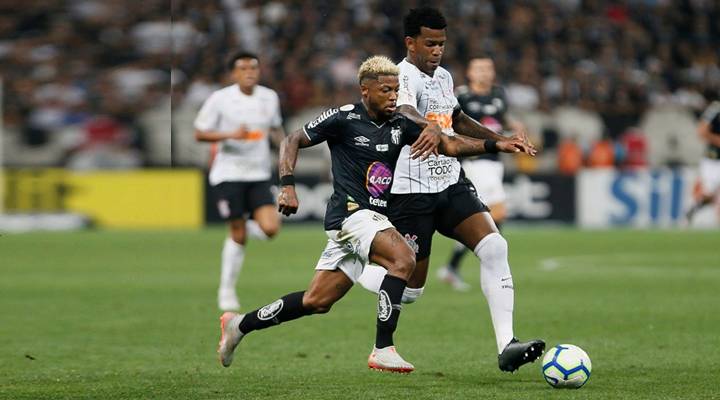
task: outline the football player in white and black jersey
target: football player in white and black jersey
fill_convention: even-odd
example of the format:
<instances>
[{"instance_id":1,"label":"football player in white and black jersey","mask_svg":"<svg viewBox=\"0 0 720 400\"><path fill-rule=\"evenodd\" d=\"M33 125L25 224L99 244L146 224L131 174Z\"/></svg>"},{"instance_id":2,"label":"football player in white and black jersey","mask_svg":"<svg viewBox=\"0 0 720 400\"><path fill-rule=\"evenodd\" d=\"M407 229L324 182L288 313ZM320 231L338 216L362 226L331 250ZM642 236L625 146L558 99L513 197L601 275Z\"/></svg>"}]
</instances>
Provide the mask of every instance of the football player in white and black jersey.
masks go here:
<instances>
[{"instance_id":1,"label":"football player in white and black jersey","mask_svg":"<svg viewBox=\"0 0 720 400\"><path fill-rule=\"evenodd\" d=\"M459 86L455 91L460 107L466 114L499 134L508 131L521 135L525 135L525 126L519 121L511 118L507 112L507 102L504 89L495 83L496 74L493 60L486 56L479 56L470 60L467 67L466 74L468 85ZM499 231L506 217L506 196L503 186L504 166L497 154L488 154L479 156L464 158L461 163L466 176L472 183L483 202L488 205L493 220ZM469 249L463 244L458 242L453 250L447 265L438 269L438 277L458 291L467 291L470 287L461 277L459 273L460 262Z\"/></svg>"},{"instance_id":2,"label":"football player in white and black jersey","mask_svg":"<svg viewBox=\"0 0 720 400\"><path fill-rule=\"evenodd\" d=\"M399 87L397 66L387 57L376 56L368 59L360 67L358 75L362 97L361 102L327 110L317 118L286 138L281 145L279 171L282 190L278 198L279 210L286 215L294 214L300 205L294 188L294 170L299 149L326 142L331 152L333 193L328 203L324 223L328 241L316 265L314 277L306 290L288 294L263 307L245 314L226 312L221 316L221 338L218 350L222 364L227 367L232 361L234 350L244 336L254 331L267 328L308 315L328 312L334 303L343 297L358 279L366 263L371 262L387 270L378 291L375 345L368 359L368 367L378 370L405 373L413 371L414 367L397 353L392 339L402 306L401 300L407 281L415 267L415 254L387 217L394 169L402 149L410 148L415 157L438 149L441 153L455 156L494 151L518 152L522 146L521 141L496 142L440 135L431 129L425 131L403 115L395 113Z\"/></svg>"},{"instance_id":3,"label":"football player in white and black jersey","mask_svg":"<svg viewBox=\"0 0 720 400\"><path fill-rule=\"evenodd\" d=\"M720 222L720 100L717 99L717 95L712 95L714 99L701 116L698 128L698 133L701 139L706 145L705 151L699 165L699 189L696 194L695 202L687 213L687 219L691 222L694 215L699 209L706 205L715 203L717 214L717 221Z\"/></svg>"},{"instance_id":4,"label":"football player in white and black jersey","mask_svg":"<svg viewBox=\"0 0 720 400\"><path fill-rule=\"evenodd\" d=\"M412 159L410 149L406 146L401 153L395 170L389 219L416 251L416 267L407 284L403 299L408 304L421 296L427 276L432 236L435 231L461 242L475 253L480 260L481 287L489 305L498 352L498 366L503 371L514 371L524 364L535 360L542 354L545 344L542 340L520 341L514 336L513 323L514 288L508 260L508 245L497 229L487 207L477 196L473 184L464 176L457 158L432 155L426 159ZM404 19L405 43L407 50L407 57L400 64L400 89L397 103L399 112L425 128L441 131L443 137L461 135L498 141L520 141L523 152L534 156L535 150L525 137L505 137L482 125L463 112L453 92L454 86L450 73L440 66L446 40L446 20L439 10L428 6L410 10ZM376 293L385 273L384 269L368 265L359 281L367 289Z\"/></svg>"},{"instance_id":5,"label":"football player in white and black jersey","mask_svg":"<svg viewBox=\"0 0 720 400\"><path fill-rule=\"evenodd\" d=\"M209 174L209 181L215 191L219 215L228 222L229 232L222 249L220 283L218 293L218 305L221 310L238 310L240 306L236 292L236 283L244 260L246 239L249 233L256 238L265 239L274 237L280 228L280 219L275 210L274 196L271 192L271 139L279 143L284 134L278 96L274 90L259 85L259 62L256 55L246 52L238 52L228 59L228 68L235 83L212 93L200 109L194 123L196 140L215 143L217 148Z\"/></svg>"}]
</instances>

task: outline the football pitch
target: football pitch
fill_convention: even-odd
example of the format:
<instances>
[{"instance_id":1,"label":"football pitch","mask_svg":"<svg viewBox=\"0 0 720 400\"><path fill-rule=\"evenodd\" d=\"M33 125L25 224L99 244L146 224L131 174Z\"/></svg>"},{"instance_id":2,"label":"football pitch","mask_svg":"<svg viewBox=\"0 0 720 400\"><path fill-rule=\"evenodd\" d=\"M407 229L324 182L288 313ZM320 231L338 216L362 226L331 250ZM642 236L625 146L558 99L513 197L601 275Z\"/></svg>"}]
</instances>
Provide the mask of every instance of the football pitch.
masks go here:
<instances>
[{"instance_id":1,"label":"football pitch","mask_svg":"<svg viewBox=\"0 0 720 400\"><path fill-rule=\"evenodd\" d=\"M594 363L591 379L578 391L552 389L542 378L539 362L525 366L515 375L499 372L488 308L479 286L479 267L472 254L464 260L462 274L474 286L469 293L457 293L435 280L435 271L444 261L453 243L436 235L430 275L424 297L403 309L395 341L401 354L417 368L410 376L368 371L366 361L374 340L376 297L357 286L327 314L312 316L248 335L239 346L232 368L221 368L215 354L219 328L215 298L224 228L216 227L201 231L38 233L0 236L0 399L480 399L720 399L720 231L583 231L561 228L507 229L515 288L515 332L522 339L541 337L551 345L570 342L585 349ZM286 226L274 242L250 242L238 289L244 310L255 309L287 293L306 288L326 239L319 225Z\"/></svg>"}]
</instances>

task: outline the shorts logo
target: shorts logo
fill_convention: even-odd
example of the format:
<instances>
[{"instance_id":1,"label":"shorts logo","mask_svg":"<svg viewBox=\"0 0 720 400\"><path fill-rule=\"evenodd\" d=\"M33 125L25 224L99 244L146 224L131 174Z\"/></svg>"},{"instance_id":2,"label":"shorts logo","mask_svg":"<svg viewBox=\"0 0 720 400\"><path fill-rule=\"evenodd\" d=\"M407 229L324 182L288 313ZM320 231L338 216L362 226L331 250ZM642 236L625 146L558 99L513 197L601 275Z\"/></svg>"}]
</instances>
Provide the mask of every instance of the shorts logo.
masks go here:
<instances>
[{"instance_id":1,"label":"shorts logo","mask_svg":"<svg viewBox=\"0 0 720 400\"><path fill-rule=\"evenodd\" d=\"M279 314L283 307L284 303L282 299L279 299L274 302L263 307L259 311L258 309L257 318L261 320L269 320L275 318Z\"/></svg>"},{"instance_id":2,"label":"shorts logo","mask_svg":"<svg viewBox=\"0 0 720 400\"><path fill-rule=\"evenodd\" d=\"M227 200L223 199L218 201L217 205L220 216L225 219L229 218L230 214L230 210L229 203Z\"/></svg>"},{"instance_id":3,"label":"shorts logo","mask_svg":"<svg viewBox=\"0 0 720 400\"><path fill-rule=\"evenodd\" d=\"M366 175L366 188L373 198L381 196L384 192L390 188L392 181L392 169L382 162L376 161L369 166Z\"/></svg>"},{"instance_id":4,"label":"shorts logo","mask_svg":"<svg viewBox=\"0 0 720 400\"><path fill-rule=\"evenodd\" d=\"M392 305L389 298L388 293L384 290L380 290L378 296L378 319L383 322L387 321L390 317L392 313Z\"/></svg>"},{"instance_id":5,"label":"shorts logo","mask_svg":"<svg viewBox=\"0 0 720 400\"><path fill-rule=\"evenodd\" d=\"M405 234L404 237L407 243L416 254L419 253L419 246L417 243L417 235Z\"/></svg>"}]
</instances>

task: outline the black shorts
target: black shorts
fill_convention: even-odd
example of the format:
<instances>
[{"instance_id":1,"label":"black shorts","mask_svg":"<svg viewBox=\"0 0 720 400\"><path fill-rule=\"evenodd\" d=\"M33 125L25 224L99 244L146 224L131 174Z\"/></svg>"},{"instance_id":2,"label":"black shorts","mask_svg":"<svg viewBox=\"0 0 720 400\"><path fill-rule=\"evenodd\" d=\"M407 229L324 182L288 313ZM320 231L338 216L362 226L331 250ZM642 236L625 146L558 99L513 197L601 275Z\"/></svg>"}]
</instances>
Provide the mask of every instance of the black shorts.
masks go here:
<instances>
[{"instance_id":1,"label":"black shorts","mask_svg":"<svg viewBox=\"0 0 720 400\"><path fill-rule=\"evenodd\" d=\"M217 198L217 205L219 214L224 220L241 219L246 219L250 215L258 208L262 206L275 204L270 181L256 181L252 182L222 182L213 188Z\"/></svg>"},{"instance_id":2,"label":"black shorts","mask_svg":"<svg viewBox=\"0 0 720 400\"><path fill-rule=\"evenodd\" d=\"M440 193L425 193L393 195L391 199L391 212L389 216L392 223L408 242L415 252L417 261L429 257L431 252L432 236L436 230L447 237L454 238L453 229L467 218L474 214L490 210L478 197L474 187L468 179L461 175L460 180Z\"/></svg>"}]
</instances>

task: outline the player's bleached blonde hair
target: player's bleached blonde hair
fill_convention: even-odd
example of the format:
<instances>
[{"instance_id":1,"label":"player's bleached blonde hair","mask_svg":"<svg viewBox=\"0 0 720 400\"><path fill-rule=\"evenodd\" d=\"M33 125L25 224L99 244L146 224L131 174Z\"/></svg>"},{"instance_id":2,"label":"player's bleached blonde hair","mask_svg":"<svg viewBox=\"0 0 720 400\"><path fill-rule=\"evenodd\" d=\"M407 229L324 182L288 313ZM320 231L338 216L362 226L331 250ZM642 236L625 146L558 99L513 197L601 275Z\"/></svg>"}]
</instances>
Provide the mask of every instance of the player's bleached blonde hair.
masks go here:
<instances>
[{"instance_id":1,"label":"player's bleached blonde hair","mask_svg":"<svg viewBox=\"0 0 720 400\"><path fill-rule=\"evenodd\" d=\"M381 75L392 75L396 76L399 75L399 67L386 56L371 56L362 63L358 71L358 80L361 84L364 79L376 79Z\"/></svg>"}]
</instances>

